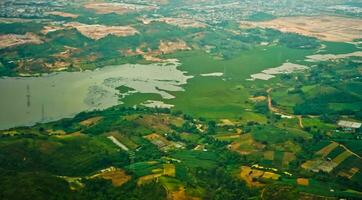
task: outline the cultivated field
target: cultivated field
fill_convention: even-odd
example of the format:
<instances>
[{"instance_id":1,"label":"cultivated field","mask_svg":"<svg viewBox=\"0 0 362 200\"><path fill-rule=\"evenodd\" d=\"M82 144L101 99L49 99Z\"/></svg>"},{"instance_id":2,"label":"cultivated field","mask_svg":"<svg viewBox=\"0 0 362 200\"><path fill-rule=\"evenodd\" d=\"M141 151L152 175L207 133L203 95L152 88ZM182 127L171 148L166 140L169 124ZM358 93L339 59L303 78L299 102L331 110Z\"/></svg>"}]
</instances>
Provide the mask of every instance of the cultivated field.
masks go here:
<instances>
[{"instance_id":1,"label":"cultivated field","mask_svg":"<svg viewBox=\"0 0 362 200\"><path fill-rule=\"evenodd\" d=\"M240 174L240 178L246 182L249 187L259 187L264 185L263 183L259 182L259 180L257 179L259 179L278 180L280 177L280 175L272 172L269 172L257 169L254 169L248 166L242 166L241 169Z\"/></svg>"},{"instance_id":2,"label":"cultivated field","mask_svg":"<svg viewBox=\"0 0 362 200\"><path fill-rule=\"evenodd\" d=\"M296 159L296 157L294 153L288 152L284 152L283 159L282 158L282 163L283 167L288 167L290 162Z\"/></svg>"},{"instance_id":3,"label":"cultivated field","mask_svg":"<svg viewBox=\"0 0 362 200\"><path fill-rule=\"evenodd\" d=\"M360 169L356 167L354 167L349 170L344 170L338 173L339 176L345 177L349 179L353 179L351 178L360 171Z\"/></svg>"},{"instance_id":4,"label":"cultivated field","mask_svg":"<svg viewBox=\"0 0 362 200\"><path fill-rule=\"evenodd\" d=\"M324 157L326 156L336 148L339 146L338 143L332 142L332 143L326 146L317 152L315 153L318 155L322 155L320 156Z\"/></svg>"},{"instance_id":5,"label":"cultivated field","mask_svg":"<svg viewBox=\"0 0 362 200\"><path fill-rule=\"evenodd\" d=\"M268 160L273 161L274 159L275 152L273 151L265 151L264 154L264 159Z\"/></svg>"},{"instance_id":6,"label":"cultivated field","mask_svg":"<svg viewBox=\"0 0 362 200\"><path fill-rule=\"evenodd\" d=\"M176 168L174 164L164 164L163 167L164 167L163 171L163 175L169 176L171 177L175 177L176 175Z\"/></svg>"},{"instance_id":7,"label":"cultivated field","mask_svg":"<svg viewBox=\"0 0 362 200\"><path fill-rule=\"evenodd\" d=\"M260 151L264 149L265 145L254 140L253 136L252 135L248 133L249 134L244 134L240 136L238 140L229 145L229 149L230 149L243 155L247 155Z\"/></svg>"},{"instance_id":8,"label":"cultivated field","mask_svg":"<svg viewBox=\"0 0 362 200\"><path fill-rule=\"evenodd\" d=\"M352 153L348 151L344 151L344 152L340 154L331 161L337 164L337 165L341 164L344 160L353 155Z\"/></svg>"},{"instance_id":9,"label":"cultivated field","mask_svg":"<svg viewBox=\"0 0 362 200\"><path fill-rule=\"evenodd\" d=\"M344 161L351 156L354 155L353 152L348 151L341 148L343 150L341 151L337 151L337 153L332 153L336 150L338 150L339 144L335 142L333 142L323 148L314 154L322 157L316 158L313 160L309 160L301 165L302 168L313 171L314 172L323 171L329 173L337 167L339 167L343 161ZM346 173L342 173L342 176L348 176L349 172L344 172ZM327 160L324 158L328 156Z\"/></svg>"}]
</instances>

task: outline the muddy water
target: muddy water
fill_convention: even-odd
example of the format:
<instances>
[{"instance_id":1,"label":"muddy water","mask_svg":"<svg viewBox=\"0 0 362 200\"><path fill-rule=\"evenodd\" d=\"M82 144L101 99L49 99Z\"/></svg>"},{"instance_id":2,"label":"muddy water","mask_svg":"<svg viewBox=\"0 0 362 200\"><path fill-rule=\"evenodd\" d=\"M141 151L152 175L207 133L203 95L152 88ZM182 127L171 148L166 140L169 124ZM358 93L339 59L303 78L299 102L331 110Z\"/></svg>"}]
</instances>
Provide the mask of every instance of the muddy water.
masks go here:
<instances>
[{"instance_id":1,"label":"muddy water","mask_svg":"<svg viewBox=\"0 0 362 200\"><path fill-rule=\"evenodd\" d=\"M152 93L161 95L165 99L175 98L167 91L183 91L182 85L187 83L189 77L183 72L177 69L178 63L144 65L131 65L109 66L94 71L74 72L63 72L44 75L40 77L14 78L0 78L0 130L17 126L32 125L38 122L45 122L57 120L66 117L70 117L80 112L97 109L104 109L121 103L118 92L115 88L123 85L133 89L137 92L142 93Z\"/></svg>"}]
</instances>

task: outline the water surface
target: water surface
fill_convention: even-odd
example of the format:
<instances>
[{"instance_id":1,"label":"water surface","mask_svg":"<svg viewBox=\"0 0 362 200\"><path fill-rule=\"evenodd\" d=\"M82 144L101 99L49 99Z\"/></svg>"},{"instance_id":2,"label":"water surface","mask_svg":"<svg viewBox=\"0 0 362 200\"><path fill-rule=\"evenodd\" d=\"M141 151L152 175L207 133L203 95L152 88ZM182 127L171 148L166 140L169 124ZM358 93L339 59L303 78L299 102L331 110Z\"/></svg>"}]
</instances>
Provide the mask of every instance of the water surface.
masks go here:
<instances>
[{"instance_id":1,"label":"water surface","mask_svg":"<svg viewBox=\"0 0 362 200\"><path fill-rule=\"evenodd\" d=\"M162 98L167 99L175 98L167 91L183 91L182 85L187 83L187 81L190 77L185 75L185 72L180 71L176 68L180 63L176 63L144 65L131 65L109 66L94 71L74 72L63 72L44 75L40 77L30 77L22 78L6 77L0 79L0 130L17 126L32 125L38 122L47 122L57 120L66 117L71 117L80 112L98 109L104 109L121 103L119 94L116 88L120 86L125 86L134 90L133 92L159 94Z\"/></svg>"}]
</instances>

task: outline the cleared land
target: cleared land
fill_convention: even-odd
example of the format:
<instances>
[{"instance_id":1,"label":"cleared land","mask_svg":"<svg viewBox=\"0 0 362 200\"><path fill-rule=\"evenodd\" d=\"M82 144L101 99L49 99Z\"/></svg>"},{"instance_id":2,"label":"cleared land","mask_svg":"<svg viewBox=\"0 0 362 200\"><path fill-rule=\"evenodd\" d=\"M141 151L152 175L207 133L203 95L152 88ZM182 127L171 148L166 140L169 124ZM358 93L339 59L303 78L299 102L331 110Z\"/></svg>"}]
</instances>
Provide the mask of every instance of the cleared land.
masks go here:
<instances>
[{"instance_id":1,"label":"cleared land","mask_svg":"<svg viewBox=\"0 0 362 200\"><path fill-rule=\"evenodd\" d=\"M362 57L362 51L356 51L356 52L344 54L340 54L336 55L332 54L319 54L307 56L307 57L306 61L311 62L319 62L330 61L343 59L351 57Z\"/></svg>"},{"instance_id":2,"label":"cleared land","mask_svg":"<svg viewBox=\"0 0 362 200\"><path fill-rule=\"evenodd\" d=\"M27 33L24 35L10 34L4 35L0 35L0 49L5 48L21 45L26 44L39 44L43 42L37 35L31 33Z\"/></svg>"},{"instance_id":3,"label":"cleared land","mask_svg":"<svg viewBox=\"0 0 362 200\"><path fill-rule=\"evenodd\" d=\"M324 16L318 16L316 17L284 17L275 19L270 21L260 22L242 22L241 25L242 28L251 28L256 27L269 28L276 29L282 32L289 32L317 38L321 40L327 41L340 42L351 42L355 39L361 38L362 34L362 19L356 19L340 17Z\"/></svg>"},{"instance_id":4,"label":"cleared land","mask_svg":"<svg viewBox=\"0 0 362 200\"><path fill-rule=\"evenodd\" d=\"M192 19L178 18L166 17L162 17L164 18L150 19L142 19L140 20L144 23L142 24L149 24L153 22L161 22L172 25L177 26L181 28L205 28L207 25L203 23Z\"/></svg>"},{"instance_id":5,"label":"cleared land","mask_svg":"<svg viewBox=\"0 0 362 200\"><path fill-rule=\"evenodd\" d=\"M298 177L297 182L298 185L307 186L309 185L309 179L303 178L299 178Z\"/></svg>"},{"instance_id":6,"label":"cleared land","mask_svg":"<svg viewBox=\"0 0 362 200\"><path fill-rule=\"evenodd\" d=\"M113 167L108 168L103 170L101 170L101 172L91 177L92 178L102 178L107 180L111 180L113 185L117 187L119 187L123 185L124 183L128 182L131 178L131 176L127 175L124 170L115 168Z\"/></svg>"},{"instance_id":7,"label":"cleared land","mask_svg":"<svg viewBox=\"0 0 362 200\"><path fill-rule=\"evenodd\" d=\"M45 13L45 14L57 16L69 18L73 18L74 19L78 17L79 15L74 14L70 13L55 11L51 12L49 12Z\"/></svg>"},{"instance_id":8,"label":"cleared land","mask_svg":"<svg viewBox=\"0 0 362 200\"><path fill-rule=\"evenodd\" d=\"M170 54L179 51L184 51L191 50L191 48L187 45L185 41L179 39L175 41L160 41L160 43L158 49L154 50L149 49L149 47L147 51L141 50L147 46L141 46L136 49L137 50L128 49L124 50L120 50L120 53L126 56L130 56L141 55L145 60L153 62L168 62L171 60L169 59L162 59L158 57L158 56L166 54Z\"/></svg>"},{"instance_id":9,"label":"cleared land","mask_svg":"<svg viewBox=\"0 0 362 200\"><path fill-rule=\"evenodd\" d=\"M119 3L103 3L91 2L93 3L88 3L83 6L87 9L93 10L98 14L107 14L114 13L122 15L123 14L128 13L141 11L146 10L153 10L157 8L158 7L152 6L135 4Z\"/></svg>"},{"instance_id":10,"label":"cleared land","mask_svg":"<svg viewBox=\"0 0 362 200\"><path fill-rule=\"evenodd\" d=\"M126 151L129 151L128 147L127 147L116 139L114 136L109 136L108 138L115 144L122 149Z\"/></svg>"},{"instance_id":11,"label":"cleared land","mask_svg":"<svg viewBox=\"0 0 362 200\"><path fill-rule=\"evenodd\" d=\"M282 74L288 74L292 73L296 71L301 71L307 69L307 67L305 66L287 62L282 65L278 67L266 69L259 73L251 75L251 80L255 80L257 79L264 80L268 80L275 77L275 75Z\"/></svg>"},{"instance_id":12,"label":"cleared land","mask_svg":"<svg viewBox=\"0 0 362 200\"><path fill-rule=\"evenodd\" d=\"M129 36L137 34L138 32L136 29L130 26L107 26L95 24L93 25L83 24L75 22L71 22L73 23L68 23L64 26L69 27L77 29L81 34L87 37L92 39L97 40L101 39L109 35L113 35L121 37Z\"/></svg>"},{"instance_id":13,"label":"cleared land","mask_svg":"<svg viewBox=\"0 0 362 200\"><path fill-rule=\"evenodd\" d=\"M260 102L268 100L267 99L267 97L263 96L254 96L256 97L251 97L248 99L254 102Z\"/></svg>"},{"instance_id":14,"label":"cleared land","mask_svg":"<svg viewBox=\"0 0 362 200\"><path fill-rule=\"evenodd\" d=\"M97 116L98 117L93 117L82 121L78 124L85 126L87 126L87 127L97 124L101 119L102 121L103 117Z\"/></svg>"},{"instance_id":15,"label":"cleared land","mask_svg":"<svg viewBox=\"0 0 362 200\"><path fill-rule=\"evenodd\" d=\"M65 28L60 26L52 25L46 25L48 26L44 26L42 31L40 32L43 33L45 35L49 33L61 30L64 30Z\"/></svg>"},{"instance_id":16,"label":"cleared land","mask_svg":"<svg viewBox=\"0 0 362 200\"><path fill-rule=\"evenodd\" d=\"M159 50L162 54L166 54L173 53L179 50L191 50L191 48L187 46L186 42L181 40L177 40L179 41L161 41L159 46Z\"/></svg>"},{"instance_id":17,"label":"cleared land","mask_svg":"<svg viewBox=\"0 0 362 200\"><path fill-rule=\"evenodd\" d=\"M139 146L138 144L134 142L131 138L125 135L120 133L117 131L112 131L114 132L107 133L106 136L110 139L109 135L110 136L112 136L114 138L126 147L131 150L136 150ZM125 149L124 147L123 149ZM126 151L128 151L127 149ZM113 139L112 140L113 142Z\"/></svg>"}]
</instances>

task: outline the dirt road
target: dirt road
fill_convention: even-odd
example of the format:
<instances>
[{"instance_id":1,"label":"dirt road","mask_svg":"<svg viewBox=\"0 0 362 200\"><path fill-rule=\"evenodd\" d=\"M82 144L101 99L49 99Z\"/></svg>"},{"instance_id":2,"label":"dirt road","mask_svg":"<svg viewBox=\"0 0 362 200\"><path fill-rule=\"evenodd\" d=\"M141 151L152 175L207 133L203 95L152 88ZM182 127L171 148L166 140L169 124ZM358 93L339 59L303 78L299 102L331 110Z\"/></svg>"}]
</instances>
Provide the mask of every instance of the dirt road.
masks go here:
<instances>
[{"instance_id":1,"label":"dirt road","mask_svg":"<svg viewBox=\"0 0 362 200\"><path fill-rule=\"evenodd\" d=\"M272 102L271 91L272 93L272 88L270 88L267 90L268 96L268 107L270 111L276 114L282 115L289 116L292 118L296 118L298 119L298 123L299 127L303 129L304 128L303 123L303 119L301 115L295 115L287 113L273 106Z\"/></svg>"}]
</instances>

